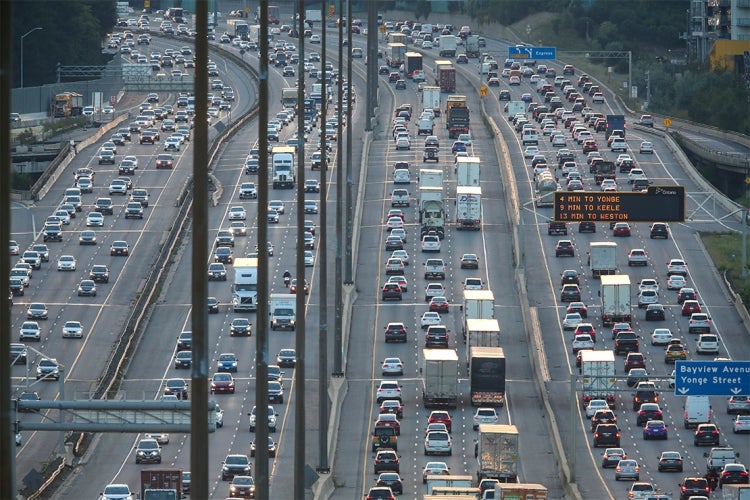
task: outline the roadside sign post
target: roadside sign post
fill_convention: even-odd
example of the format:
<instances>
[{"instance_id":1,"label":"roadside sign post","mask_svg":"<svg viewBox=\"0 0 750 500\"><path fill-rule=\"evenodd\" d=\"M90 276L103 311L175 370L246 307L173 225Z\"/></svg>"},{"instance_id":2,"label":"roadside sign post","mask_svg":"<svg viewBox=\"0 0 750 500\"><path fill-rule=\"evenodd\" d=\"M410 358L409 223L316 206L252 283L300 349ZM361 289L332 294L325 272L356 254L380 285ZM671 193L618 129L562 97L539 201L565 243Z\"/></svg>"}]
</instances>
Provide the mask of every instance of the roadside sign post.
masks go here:
<instances>
[{"instance_id":1,"label":"roadside sign post","mask_svg":"<svg viewBox=\"0 0 750 500\"><path fill-rule=\"evenodd\" d=\"M675 396L723 396L727 397L750 394L750 361L717 360L705 361L677 361L675 369Z\"/></svg>"}]
</instances>

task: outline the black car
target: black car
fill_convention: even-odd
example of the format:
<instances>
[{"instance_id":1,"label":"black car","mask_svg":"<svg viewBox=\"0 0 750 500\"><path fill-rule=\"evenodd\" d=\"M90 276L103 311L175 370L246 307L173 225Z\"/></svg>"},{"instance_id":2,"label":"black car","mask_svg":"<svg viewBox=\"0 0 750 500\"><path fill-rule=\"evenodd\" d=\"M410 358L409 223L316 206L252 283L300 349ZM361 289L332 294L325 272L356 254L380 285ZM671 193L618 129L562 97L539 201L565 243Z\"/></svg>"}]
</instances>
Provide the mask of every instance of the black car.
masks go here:
<instances>
[{"instance_id":1,"label":"black car","mask_svg":"<svg viewBox=\"0 0 750 500\"><path fill-rule=\"evenodd\" d=\"M680 500L686 500L692 496L702 496L709 497L711 489L706 478L700 477L687 477L679 484L680 488Z\"/></svg>"},{"instance_id":2,"label":"black car","mask_svg":"<svg viewBox=\"0 0 750 500\"><path fill-rule=\"evenodd\" d=\"M94 211L99 212L103 215L113 215L113 203L111 198L100 198L95 201Z\"/></svg>"},{"instance_id":3,"label":"black car","mask_svg":"<svg viewBox=\"0 0 750 500\"><path fill-rule=\"evenodd\" d=\"M171 378L166 381L164 391L164 395L175 395L179 399L184 400L188 400L188 388L187 384L185 380L181 378Z\"/></svg>"},{"instance_id":4,"label":"black car","mask_svg":"<svg viewBox=\"0 0 750 500\"><path fill-rule=\"evenodd\" d=\"M402 481L398 473L394 472L385 472L380 474L375 485L380 486L385 486L390 487L393 493L399 495L403 494L403 486Z\"/></svg>"},{"instance_id":5,"label":"black car","mask_svg":"<svg viewBox=\"0 0 750 500\"><path fill-rule=\"evenodd\" d=\"M665 310L663 305L659 304L651 304L647 306L645 318L646 321L665 321Z\"/></svg>"},{"instance_id":6,"label":"black car","mask_svg":"<svg viewBox=\"0 0 750 500\"><path fill-rule=\"evenodd\" d=\"M389 323L385 328L385 342L407 342L407 331L405 325L402 323Z\"/></svg>"},{"instance_id":7,"label":"black car","mask_svg":"<svg viewBox=\"0 0 750 500\"><path fill-rule=\"evenodd\" d=\"M581 233L596 233L596 223L594 222L587 221L585 222L580 222L578 226L578 232Z\"/></svg>"},{"instance_id":8,"label":"black car","mask_svg":"<svg viewBox=\"0 0 750 500\"><path fill-rule=\"evenodd\" d=\"M565 256L575 257L575 250L572 241L568 240L559 240L556 245L555 254L556 257Z\"/></svg>"},{"instance_id":9,"label":"black car","mask_svg":"<svg viewBox=\"0 0 750 500\"><path fill-rule=\"evenodd\" d=\"M715 424L699 424L695 431L693 440L695 446L719 446L720 437L720 433Z\"/></svg>"},{"instance_id":10,"label":"black car","mask_svg":"<svg viewBox=\"0 0 750 500\"><path fill-rule=\"evenodd\" d=\"M18 400L21 401L38 401L41 399L38 393L34 391L24 391L19 395ZM37 412L40 410L25 408L26 407L17 409L20 412Z\"/></svg>"},{"instance_id":11,"label":"black car","mask_svg":"<svg viewBox=\"0 0 750 500\"><path fill-rule=\"evenodd\" d=\"M178 336L177 343L177 350L192 350L192 331L184 331Z\"/></svg>"},{"instance_id":12,"label":"black car","mask_svg":"<svg viewBox=\"0 0 750 500\"><path fill-rule=\"evenodd\" d=\"M678 304L681 304L687 300L697 300L697 295L696 291L692 288L684 287L679 290L677 296L677 300Z\"/></svg>"},{"instance_id":13,"label":"black car","mask_svg":"<svg viewBox=\"0 0 750 500\"><path fill-rule=\"evenodd\" d=\"M560 300L562 302L579 302L581 299L581 295L579 286L574 284L568 284L563 286L561 293Z\"/></svg>"},{"instance_id":14,"label":"black car","mask_svg":"<svg viewBox=\"0 0 750 500\"><path fill-rule=\"evenodd\" d=\"M122 256L129 256L129 247L126 241L114 241L111 246L110 253L113 256L117 255Z\"/></svg>"},{"instance_id":15,"label":"black car","mask_svg":"<svg viewBox=\"0 0 750 500\"><path fill-rule=\"evenodd\" d=\"M663 223L653 223L650 228L650 238L653 239L660 238L669 239L669 230L667 224Z\"/></svg>"},{"instance_id":16,"label":"black car","mask_svg":"<svg viewBox=\"0 0 750 500\"><path fill-rule=\"evenodd\" d=\"M402 300L402 290L401 286L397 283L385 283L385 285L383 286L381 299L384 301L390 299Z\"/></svg>"},{"instance_id":17,"label":"black car","mask_svg":"<svg viewBox=\"0 0 750 500\"><path fill-rule=\"evenodd\" d=\"M382 66L379 66L378 73L380 75L389 75L390 71L389 67L384 65L380 65Z\"/></svg>"},{"instance_id":18,"label":"black car","mask_svg":"<svg viewBox=\"0 0 750 500\"><path fill-rule=\"evenodd\" d=\"M595 428L594 435L594 439L593 443L594 447L620 447L620 431L616 424L600 424Z\"/></svg>"},{"instance_id":19,"label":"black car","mask_svg":"<svg viewBox=\"0 0 750 500\"><path fill-rule=\"evenodd\" d=\"M10 278L9 282L9 286L12 296L23 296L25 292L25 287L22 280L18 278Z\"/></svg>"},{"instance_id":20,"label":"black car","mask_svg":"<svg viewBox=\"0 0 750 500\"><path fill-rule=\"evenodd\" d=\"M95 282L100 283L108 283L109 279L109 271L108 266L99 264L93 266L89 274L89 278Z\"/></svg>"},{"instance_id":21,"label":"black car","mask_svg":"<svg viewBox=\"0 0 750 500\"><path fill-rule=\"evenodd\" d=\"M395 89L398 90L402 90L406 89L406 81L402 79L398 79L395 84Z\"/></svg>"},{"instance_id":22,"label":"black car","mask_svg":"<svg viewBox=\"0 0 750 500\"><path fill-rule=\"evenodd\" d=\"M233 454L235 455L227 455L224 462L222 463L221 476L221 480L229 480L233 479L235 475L249 476L252 474L249 460L246 455Z\"/></svg>"},{"instance_id":23,"label":"black car","mask_svg":"<svg viewBox=\"0 0 750 500\"><path fill-rule=\"evenodd\" d=\"M615 354L626 354L630 352L639 352L639 342L637 334L631 331L620 331L615 338Z\"/></svg>"},{"instance_id":24,"label":"black car","mask_svg":"<svg viewBox=\"0 0 750 500\"><path fill-rule=\"evenodd\" d=\"M719 482L720 486L727 484L748 484L748 473L744 465L735 463L727 463L724 467L719 477Z\"/></svg>"},{"instance_id":25,"label":"black car","mask_svg":"<svg viewBox=\"0 0 750 500\"><path fill-rule=\"evenodd\" d=\"M19 343L10 343L10 359L13 364L26 364L27 360L27 348L25 344Z\"/></svg>"},{"instance_id":26,"label":"black car","mask_svg":"<svg viewBox=\"0 0 750 500\"><path fill-rule=\"evenodd\" d=\"M437 347L441 348L445 348L449 347L449 332L445 326L439 325L430 325L425 335L425 348L433 348Z\"/></svg>"},{"instance_id":27,"label":"black car","mask_svg":"<svg viewBox=\"0 0 750 500\"><path fill-rule=\"evenodd\" d=\"M595 414L591 419L591 431L594 432L599 424L617 424L617 418L614 411L608 409L606 410L597 410Z\"/></svg>"},{"instance_id":28,"label":"black car","mask_svg":"<svg viewBox=\"0 0 750 500\"><path fill-rule=\"evenodd\" d=\"M208 312L210 314L217 314L219 311L219 305L220 303L216 297L211 296L207 298L207 302Z\"/></svg>"},{"instance_id":29,"label":"black car","mask_svg":"<svg viewBox=\"0 0 750 500\"><path fill-rule=\"evenodd\" d=\"M643 384L639 384L636 391L633 396L633 404L632 406L633 410L638 411L644 403L655 403L659 401L658 395L653 388L653 384L651 384L651 387L639 387Z\"/></svg>"},{"instance_id":30,"label":"black car","mask_svg":"<svg viewBox=\"0 0 750 500\"><path fill-rule=\"evenodd\" d=\"M561 275L561 285L570 284L580 284L580 278L578 272L574 270L565 270Z\"/></svg>"},{"instance_id":31,"label":"black car","mask_svg":"<svg viewBox=\"0 0 750 500\"><path fill-rule=\"evenodd\" d=\"M192 352L189 350L180 350L175 354L174 361L174 368L177 369L185 368L187 369L191 368L192 360Z\"/></svg>"},{"instance_id":32,"label":"black car","mask_svg":"<svg viewBox=\"0 0 750 500\"><path fill-rule=\"evenodd\" d=\"M638 412L637 419L637 426L643 426L648 422L652 420L662 420L663 414L658 404L652 403L643 403L640 408Z\"/></svg>"},{"instance_id":33,"label":"black car","mask_svg":"<svg viewBox=\"0 0 750 500\"><path fill-rule=\"evenodd\" d=\"M498 95L499 102L500 101L511 101L511 94L509 90L501 90Z\"/></svg>"},{"instance_id":34,"label":"black car","mask_svg":"<svg viewBox=\"0 0 750 500\"><path fill-rule=\"evenodd\" d=\"M683 461L682 457L679 452L671 451L665 451L660 454L658 465L658 471L661 472L672 471L683 472Z\"/></svg>"},{"instance_id":35,"label":"black car","mask_svg":"<svg viewBox=\"0 0 750 500\"><path fill-rule=\"evenodd\" d=\"M377 451L374 463L374 473L377 474L387 471L399 473L400 469L399 457L394 449L381 449Z\"/></svg>"},{"instance_id":36,"label":"black car","mask_svg":"<svg viewBox=\"0 0 750 500\"><path fill-rule=\"evenodd\" d=\"M232 264L233 260L232 252L230 248L226 247L217 247L214 253L214 262L220 262L224 264Z\"/></svg>"},{"instance_id":37,"label":"black car","mask_svg":"<svg viewBox=\"0 0 750 500\"><path fill-rule=\"evenodd\" d=\"M296 363L296 350L288 348L286 349L281 349L277 356L277 365L280 367L294 367Z\"/></svg>"}]
</instances>

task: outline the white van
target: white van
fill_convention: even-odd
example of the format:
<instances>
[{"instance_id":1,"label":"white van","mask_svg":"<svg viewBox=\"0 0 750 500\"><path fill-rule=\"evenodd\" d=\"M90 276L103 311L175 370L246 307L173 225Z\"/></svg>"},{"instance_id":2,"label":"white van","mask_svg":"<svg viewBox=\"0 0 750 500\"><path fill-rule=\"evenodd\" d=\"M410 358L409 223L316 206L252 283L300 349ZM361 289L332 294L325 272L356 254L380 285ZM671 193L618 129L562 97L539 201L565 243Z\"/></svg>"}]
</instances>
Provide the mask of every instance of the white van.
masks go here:
<instances>
[{"instance_id":1,"label":"white van","mask_svg":"<svg viewBox=\"0 0 750 500\"><path fill-rule=\"evenodd\" d=\"M712 422L712 410L709 398L708 396L687 396L684 405L684 427L685 429L697 427L699 424Z\"/></svg>"}]
</instances>

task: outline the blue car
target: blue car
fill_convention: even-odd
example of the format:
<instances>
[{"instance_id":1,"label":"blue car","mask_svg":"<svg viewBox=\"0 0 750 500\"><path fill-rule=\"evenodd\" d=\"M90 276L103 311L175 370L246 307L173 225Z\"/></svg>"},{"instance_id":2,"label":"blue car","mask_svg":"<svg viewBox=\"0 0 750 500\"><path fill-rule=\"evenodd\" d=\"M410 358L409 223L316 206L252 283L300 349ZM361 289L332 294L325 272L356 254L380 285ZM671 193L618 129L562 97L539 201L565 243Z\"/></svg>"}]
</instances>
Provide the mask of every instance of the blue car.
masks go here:
<instances>
[{"instance_id":1,"label":"blue car","mask_svg":"<svg viewBox=\"0 0 750 500\"><path fill-rule=\"evenodd\" d=\"M646 440L657 439L661 439L665 440L668 439L668 435L667 426L664 421L658 420L653 420L646 423L643 432L643 439Z\"/></svg>"},{"instance_id":2,"label":"blue car","mask_svg":"<svg viewBox=\"0 0 750 500\"><path fill-rule=\"evenodd\" d=\"M451 151L453 155L457 152L462 152L467 151L467 147L465 143L461 141L455 141L452 146Z\"/></svg>"},{"instance_id":3,"label":"blue car","mask_svg":"<svg viewBox=\"0 0 750 500\"><path fill-rule=\"evenodd\" d=\"M237 358L235 354L231 353L222 353L219 357L217 364L217 372L237 372L238 368Z\"/></svg>"}]
</instances>

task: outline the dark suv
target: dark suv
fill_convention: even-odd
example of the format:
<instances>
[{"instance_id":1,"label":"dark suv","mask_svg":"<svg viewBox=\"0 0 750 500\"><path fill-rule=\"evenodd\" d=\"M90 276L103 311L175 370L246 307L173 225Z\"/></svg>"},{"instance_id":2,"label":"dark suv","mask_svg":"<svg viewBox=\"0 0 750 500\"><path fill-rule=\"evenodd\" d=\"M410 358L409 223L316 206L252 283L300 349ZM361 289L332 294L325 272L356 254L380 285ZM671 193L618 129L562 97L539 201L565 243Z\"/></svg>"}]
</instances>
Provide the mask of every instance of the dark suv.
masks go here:
<instances>
[{"instance_id":1,"label":"dark suv","mask_svg":"<svg viewBox=\"0 0 750 500\"><path fill-rule=\"evenodd\" d=\"M620 331L615 338L615 354L635 352L639 352L639 343L637 333L630 331Z\"/></svg>"},{"instance_id":2,"label":"dark suv","mask_svg":"<svg viewBox=\"0 0 750 500\"><path fill-rule=\"evenodd\" d=\"M109 279L109 268L105 265L98 264L93 266L89 274L89 278L95 282L100 283L108 283Z\"/></svg>"},{"instance_id":3,"label":"dark suv","mask_svg":"<svg viewBox=\"0 0 750 500\"><path fill-rule=\"evenodd\" d=\"M650 239L660 238L669 239L669 230L667 224L663 223L653 223L650 228Z\"/></svg>"},{"instance_id":4,"label":"dark suv","mask_svg":"<svg viewBox=\"0 0 750 500\"><path fill-rule=\"evenodd\" d=\"M560 235L558 234L566 235L568 234L567 225L565 222L559 222L549 221L548 224L548 235Z\"/></svg>"},{"instance_id":5,"label":"dark suv","mask_svg":"<svg viewBox=\"0 0 750 500\"><path fill-rule=\"evenodd\" d=\"M183 331L179 336L177 342L177 350L192 350L192 331Z\"/></svg>"},{"instance_id":6,"label":"dark suv","mask_svg":"<svg viewBox=\"0 0 750 500\"><path fill-rule=\"evenodd\" d=\"M449 331L444 325L430 325L425 335L425 348L432 348L437 347L446 348L449 346Z\"/></svg>"},{"instance_id":7,"label":"dark suv","mask_svg":"<svg viewBox=\"0 0 750 500\"><path fill-rule=\"evenodd\" d=\"M658 403L659 399L658 395L655 390L655 385L650 382L640 382L636 388L636 390L633 396L633 410L639 411L643 403Z\"/></svg>"},{"instance_id":8,"label":"dark suv","mask_svg":"<svg viewBox=\"0 0 750 500\"><path fill-rule=\"evenodd\" d=\"M402 300L402 291L401 286L397 283L385 283L382 290L382 300L393 299Z\"/></svg>"},{"instance_id":9,"label":"dark suv","mask_svg":"<svg viewBox=\"0 0 750 500\"><path fill-rule=\"evenodd\" d=\"M377 427L373 430L372 439L372 451L375 452L379 449L398 450L398 438L394 427Z\"/></svg>"},{"instance_id":10,"label":"dark suv","mask_svg":"<svg viewBox=\"0 0 750 500\"><path fill-rule=\"evenodd\" d=\"M573 243L569 240L558 240L555 251L556 253L555 257L565 256L575 257L575 252Z\"/></svg>"},{"instance_id":11,"label":"dark suv","mask_svg":"<svg viewBox=\"0 0 750 500\"><path fill-rule=\"evenodd\" d=\"M594 432L594 447L620 447L620 431L616 424L598 424Z\"/></svg>"},{"instance_id":12,"label":"dark suv","mask_svg":"<svg viewBox=\"0 0 750 500\"><path fill-rule=\"evenodd\" d=\"M710 494L710 487L707 480L702 477L687 477L679 484L680 488L680 500L686 500L692 496L703 496L708 497Z\"/></svg>"},{"instance_id":13,"label":"dark suv","mask_svg":"<svg viewBox=\"0 0 750 500\"><path fill-rule=\"evenodd\" d=\"M720 434L716 424L706 423L704 424L699 424L694 434L694 446L701 446L706 445L713 446L719 446Z\"/></svg>"},{"instance_id":14,"label":"dark suv","mask_svg":"<svg viewBox=\"0 0 750 500\"><path fill-rule=\"evenodd\" d=\"M377 452L374 462L374 474L379 474L380 472L389 471L400 473L399 457L394 449L382 449Z\"/></svg>"},{"instance_id":15,"label":"dark suv","mask_svg":"<svg viewBox=\"0 0 750 500\"><path fill-rule=\"evenodd\" d=\"M407 342L407 331L405 325L402 323L397 323L393 322L388 324L385 328L385 342Z\"/></svg>"}]
</instances>

